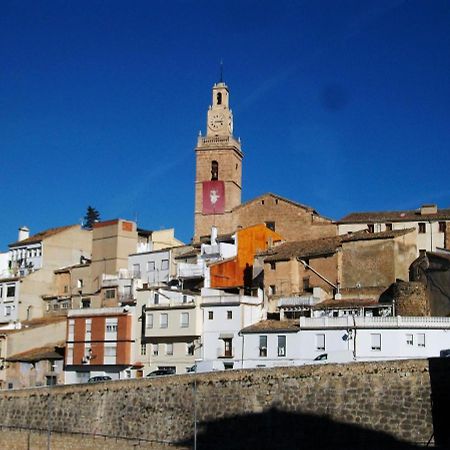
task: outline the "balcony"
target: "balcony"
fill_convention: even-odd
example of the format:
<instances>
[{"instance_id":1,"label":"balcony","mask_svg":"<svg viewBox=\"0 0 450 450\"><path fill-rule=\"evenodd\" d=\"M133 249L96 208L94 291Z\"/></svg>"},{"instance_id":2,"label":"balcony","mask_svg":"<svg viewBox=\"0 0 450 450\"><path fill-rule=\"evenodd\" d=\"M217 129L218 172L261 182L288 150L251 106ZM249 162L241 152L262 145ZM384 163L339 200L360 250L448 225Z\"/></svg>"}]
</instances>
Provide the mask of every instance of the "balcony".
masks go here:
<instances>
[{"instance_id":1,"label":"balcony","mask_svg":"<svg viewBox=\"0 0 450 450\"><path fill-rule=\"evenodd\" d=\"M177 276L180 278L200 278L204 276L204 262L200 262L196 264L184 263L179 263L177 266Z\"/></svg>"}]
</instances>

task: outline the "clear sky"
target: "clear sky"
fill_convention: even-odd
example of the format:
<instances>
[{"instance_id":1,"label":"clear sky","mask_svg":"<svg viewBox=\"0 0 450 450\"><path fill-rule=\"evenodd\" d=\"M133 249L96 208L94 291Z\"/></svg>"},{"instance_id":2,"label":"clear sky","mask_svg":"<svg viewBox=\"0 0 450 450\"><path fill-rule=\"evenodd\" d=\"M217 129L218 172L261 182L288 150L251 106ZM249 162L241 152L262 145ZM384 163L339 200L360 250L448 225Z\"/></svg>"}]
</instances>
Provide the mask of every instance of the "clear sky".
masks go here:
<instances>
[{"instance_id":1,"label":"clear sky","mask_svg":"<svg viewBox=\"0 0 450 450\"><path fill-rule=\"evenodd\" d=\"M241 137L244 153L243 178L243 201L270 191L313 207L324 215L336 220L353 211L412 209L430 201L450 208L450 2L446 0L263 1L229 0L218 3L207 0L175 1L53 0L2 0L0 18L0 182L3 208L0 214L0 252L16 239L18 226L27 225L33 234L47 228L80 222L89 204L100 210L102 219L137 218L140 228L175 227L177 237L188 242L193 233L195 146L199 130L204 131L212 84L218 80L220 59L224 61L224 79L229 86L236 136Z\"/></svg>"}]
</instances>

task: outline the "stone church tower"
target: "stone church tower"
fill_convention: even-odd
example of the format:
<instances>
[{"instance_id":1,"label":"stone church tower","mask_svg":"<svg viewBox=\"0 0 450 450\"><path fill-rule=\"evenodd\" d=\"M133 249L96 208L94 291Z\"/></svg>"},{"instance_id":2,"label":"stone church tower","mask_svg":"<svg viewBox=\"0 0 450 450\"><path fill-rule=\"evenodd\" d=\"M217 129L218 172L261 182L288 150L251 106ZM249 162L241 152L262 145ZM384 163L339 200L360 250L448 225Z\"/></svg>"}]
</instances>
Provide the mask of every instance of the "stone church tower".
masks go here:
<instances>
[{"instance_id":1,"label":"stone church tower","mask_svg":"<svg viewBox=\"0 0 450 450\"><path fill-rule=\"evenodd\" d=\"M242 160L243 156L240 143L233 135L233 119L232 112L229 106L229 90L224 82L215 83L212 89L212 103L207 112L207 119L206 136L199 135L196 150L195 207L195 222L194 241L198 241L201 236L210 235L212 225L218 228L219 233L227 233L233 230L233 209L241 204L242 176Z\"/></svg>"}]
</instances>

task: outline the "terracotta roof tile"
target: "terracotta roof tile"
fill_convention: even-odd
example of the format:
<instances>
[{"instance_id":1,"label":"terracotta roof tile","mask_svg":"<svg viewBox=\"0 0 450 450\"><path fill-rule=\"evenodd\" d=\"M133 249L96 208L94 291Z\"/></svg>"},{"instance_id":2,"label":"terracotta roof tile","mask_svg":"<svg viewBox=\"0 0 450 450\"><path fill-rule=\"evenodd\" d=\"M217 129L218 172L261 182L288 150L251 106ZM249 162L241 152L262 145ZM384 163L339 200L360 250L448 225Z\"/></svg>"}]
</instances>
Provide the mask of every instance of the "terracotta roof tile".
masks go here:
<instances>
[{"instance_id":1,"label":"terracotta roof tile","mask_svg":"<svg viewBox=\"0 0 450 450\"><path fill-rule=\"evenodd\" d=\"M40 232L26 239L9 244L9 247L13 247L27 245L40 242L44 239L62 232L75 227L79 227L79 225L69 225L65 226L53 228Z\"/></svg>"},{"instance_id":2,"label":"terracotta roof tile","mask_svg":"<svg viewBox=\"0 0 450 450\"><path fill-rule=\"evenodd\" d=\"M261 256L265 256L264 262L286 261L298 257L307 258L334 254L343 243L366 240L389 239L405 235L414 231L414 228L387 231L376 233L370 233L366 230L339 236L329 237L312 240L302 241L296 241L286 242L274 247L267 251L259 254Z\"/></svg>"},{"instance_id":3,"label":"terracotta roof tile","mask_svg":"<svg viewBox=\"0 0 450 450\"><path fill-rule=\"evenodd\" d=\"M339 224L362 223L396 222L411 221L442 220L450 220L450 208L445 209L438 209L437 213L421 214L420 209L416 210L383 211L375 212L360 212L352 213L344 217L337 222Z\"/></svg>"},{"instance_id":4,"label":"terracotta roof tile","mask_svg":"<svg viewBox=\"0 0 450 450\"><path fill-rule=\"evenodd\" d=\"M299 331L299 320L264 320L257 323L242 329L241 333L280 332L295 332Z\"/></svg>"},{"instance_id":5,"label":"terracotta roof tile","mask_svg":"<svg viewBox=\"0 0 450 450\"><path fill-rule=\"evenodd\" d=\"M15 354L7 358L7 361L12 362L27 362L31 363L43 360L62 360L64 357L64 341L59 343L55 343L55 345L36 348L31 349L27 351Z\"/></svg>"}]
</instances>

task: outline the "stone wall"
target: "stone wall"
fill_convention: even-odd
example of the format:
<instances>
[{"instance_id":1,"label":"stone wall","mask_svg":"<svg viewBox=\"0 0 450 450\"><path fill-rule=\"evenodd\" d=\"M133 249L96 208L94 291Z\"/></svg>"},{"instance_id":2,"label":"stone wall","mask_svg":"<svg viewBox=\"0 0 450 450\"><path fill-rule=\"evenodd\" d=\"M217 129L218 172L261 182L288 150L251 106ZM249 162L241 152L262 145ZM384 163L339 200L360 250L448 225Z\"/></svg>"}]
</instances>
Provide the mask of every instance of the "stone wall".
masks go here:
<instances>
[{"instance_id":1,"label":"stone wall","mask_svg":"<svg viewBox=\"0 0 450 450\"><path fill-rule=\"evenodd\" d=\"M390 289L391 290L396 310L396 314L403 316L430 316L431 314L426 285L420 282L397 282L392 285Z\"/></svg>"},{"instance_id":2,"label":"stone wall","mask_svg":"<svg viewBox=\"0 0 450 450\"><path fill-rule=\"evenodd\" d=\"M88 385L70 385L47 388L0 392L1 427L0 448L46 448L50 422L53 442L75 442L72 447L56 443L51 448L104 449L129 448L142 438L142 448L192 448L195 413L198 421L198 449L274 449L300 448L305 449L413 448L428 441L433 434L433 420L430 402L430 373L428 360L326 365L219 372L209 374L183 375L151 379L118 381ZM31 438L42 443L34 446L10 446L11 441L25 442ZM122 447L111 444L114 437L120 438Z\"/></svg>"}]
</instances>

